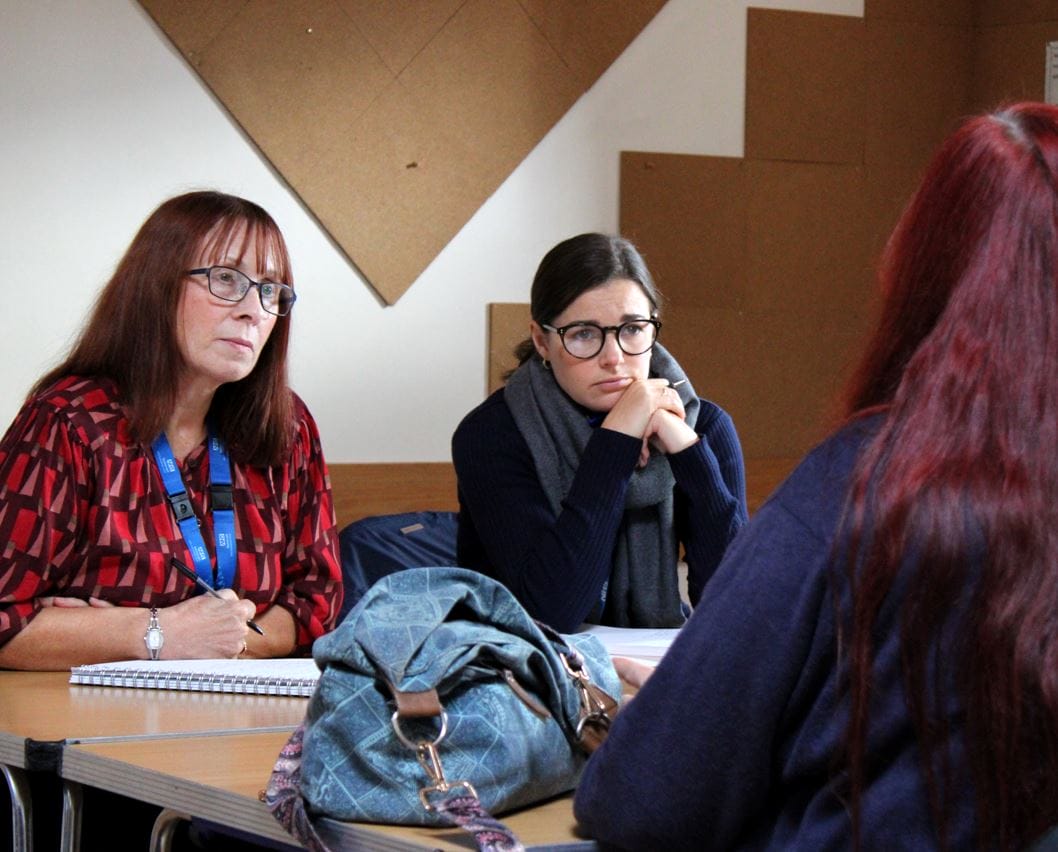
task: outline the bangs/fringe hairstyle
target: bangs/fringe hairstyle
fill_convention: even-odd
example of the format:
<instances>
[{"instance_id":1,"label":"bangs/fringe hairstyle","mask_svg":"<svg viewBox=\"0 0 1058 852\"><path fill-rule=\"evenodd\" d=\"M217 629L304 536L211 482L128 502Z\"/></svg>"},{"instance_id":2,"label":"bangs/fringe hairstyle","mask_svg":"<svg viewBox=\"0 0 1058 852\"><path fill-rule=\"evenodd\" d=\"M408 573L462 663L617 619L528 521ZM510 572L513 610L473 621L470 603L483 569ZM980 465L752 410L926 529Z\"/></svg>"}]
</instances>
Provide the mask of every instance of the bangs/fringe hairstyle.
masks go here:
<instances>
[{"instance_id":1,"label":"bangs/fringe hairstyle","mask_svg":"<svg viewBox=\"0 0 1058 852\"><path fill-rule=\"evenodd\" d=\"M68 375L113 379L129 416L131 438L147 445L163 431L173 410L184 364L176 337L176 318L188 272L200 257L241 261L254 237L258 269L273 266L278 280L293 287L289 257L283 236L269 214L253 202L218 192L203 191L184 194L164 202L144 222L101 293L82 332L65 359L36 383L28 396L33 397ZM263 466L280 464L289 452L294 432L293 398L287 382L287 354L291 316L278 317L251 375L240 381L222 385L215 394L209 415L236 461Z\"/></svg>"}]
</instances>

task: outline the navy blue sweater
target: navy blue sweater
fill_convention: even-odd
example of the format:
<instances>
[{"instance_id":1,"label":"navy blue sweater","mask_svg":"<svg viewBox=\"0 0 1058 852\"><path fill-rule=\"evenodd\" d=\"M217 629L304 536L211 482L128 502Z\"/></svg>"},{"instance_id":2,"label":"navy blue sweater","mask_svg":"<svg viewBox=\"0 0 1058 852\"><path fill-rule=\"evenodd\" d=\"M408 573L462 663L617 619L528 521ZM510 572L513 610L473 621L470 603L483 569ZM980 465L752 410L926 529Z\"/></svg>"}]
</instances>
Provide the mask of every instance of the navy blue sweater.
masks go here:
<instances>
[{"instance_id":1,"label":"navy blue sweater","mask_svg":"<svg viewBox=\"0 0 1058 852\"><path fill-rule=\"evenodd\" d=\"M837 691L833 584L828 562L856 455L876 424L876 420L847 427L811 453L752 519L732 545L687 624L642 690L619 714L603 747L590 758L575 798L575 814L588 833L606 843L629 849L763 849L850 850L851 821L835 788L844 788L844 775L835 774L847 722L847 703ZM895 599L879 614L876 667L867 754L877 764L864 791L862 832L865 850L935 849L937 843L919 763L920 754L902 687ZM955 735L956 809L950 822L949 846L954 849L973 849L972 790L964 772L961 704L952 686L944 708Z\"/></svg>"},{"instance_id":2,"label":"navy blue sweater","mask_svg":"<svg viewBox=\"0 0 1058 852\"><path fill-rule=\"evenodd\" d=\"M627 488L639 457L641 440L612 430L596 428L587 444L560 514L556 517L539 481L531 453L517 426L500 389L465 417L453 436L452 451L459 492L458 564L483 572L506 585L533 616L561 631L571 632L583 623L600 599L603 585L610 575L617 533L621 524ZM746 521L744 464L732 419L716 405L703 399L695 428L702 440L683 451L668 457L674 477L674 519L677 537L685 549L690 600L696 601L731 540Z\"/></svg>"}]
</instances>

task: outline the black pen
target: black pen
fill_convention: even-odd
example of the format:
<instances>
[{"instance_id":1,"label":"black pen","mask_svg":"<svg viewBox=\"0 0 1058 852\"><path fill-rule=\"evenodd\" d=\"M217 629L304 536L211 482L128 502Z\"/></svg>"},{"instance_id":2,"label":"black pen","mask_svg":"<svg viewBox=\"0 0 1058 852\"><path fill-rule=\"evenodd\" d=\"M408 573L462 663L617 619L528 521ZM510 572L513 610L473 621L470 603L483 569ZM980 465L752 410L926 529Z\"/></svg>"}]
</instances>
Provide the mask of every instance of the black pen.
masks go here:
<instances>
[{"instance_id":1,"label":"black pen","mask_svg":"<svg viewBox=\"0 0 1058 852\"><path fill-rule=\"evenodd\" d=\"M175 557L170 557L171 564L182 574L187 578L192 581L201 589L211 596L218 598L223 597L190 568ZM264 632L260 626L252 619L246 622L250 629L263 636Z\"/></svg>"}]
</instances>

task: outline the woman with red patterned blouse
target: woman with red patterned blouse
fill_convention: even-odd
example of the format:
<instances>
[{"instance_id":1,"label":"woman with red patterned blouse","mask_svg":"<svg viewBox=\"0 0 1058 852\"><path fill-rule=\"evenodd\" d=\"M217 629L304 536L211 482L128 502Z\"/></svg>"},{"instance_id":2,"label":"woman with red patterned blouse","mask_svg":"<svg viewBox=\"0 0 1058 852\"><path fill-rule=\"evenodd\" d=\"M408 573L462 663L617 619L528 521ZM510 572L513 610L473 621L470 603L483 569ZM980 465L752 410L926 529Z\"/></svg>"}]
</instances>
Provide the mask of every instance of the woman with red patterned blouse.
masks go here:
<instances>
[{"instance_id":1,"label":"woman with red patterned blouse","mask_svg":"<svg viewBox=\"0 0 1058 852\"><path fill-rule=\"evenodd\" d=\"M334 509L317 427L304 404L286 385L286 356L294 294L285 242L272 217L252 202L214 192L193 192L166 201L145 221L100 297L84 330L65 361L38 381L0 445L0 668L65 669L76 664L138 658L271 657L307 652L313 640L332 626L342 598Z\"/></svg>"}]
</instances>

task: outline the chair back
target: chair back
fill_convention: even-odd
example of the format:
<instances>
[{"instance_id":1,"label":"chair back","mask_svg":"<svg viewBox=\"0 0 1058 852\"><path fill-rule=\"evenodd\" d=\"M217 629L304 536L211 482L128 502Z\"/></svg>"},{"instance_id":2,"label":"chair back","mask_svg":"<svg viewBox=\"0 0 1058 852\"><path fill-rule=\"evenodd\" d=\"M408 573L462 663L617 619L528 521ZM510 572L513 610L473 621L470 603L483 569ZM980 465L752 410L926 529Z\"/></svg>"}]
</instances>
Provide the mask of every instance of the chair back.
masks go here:
<instances>
[{"instance_id":1,"label":"chair back","mask_svg":"<svg viewBox=\"0 0 1058 852\"><path fill-rule=\"evenodd\" d=\"M344 600L339 614L338 623L377 580L396 571L411 567L456 566L457 512L425 511L372 516L348 524L339 534L344 590Z\"/></svg>"}]
</instances>

